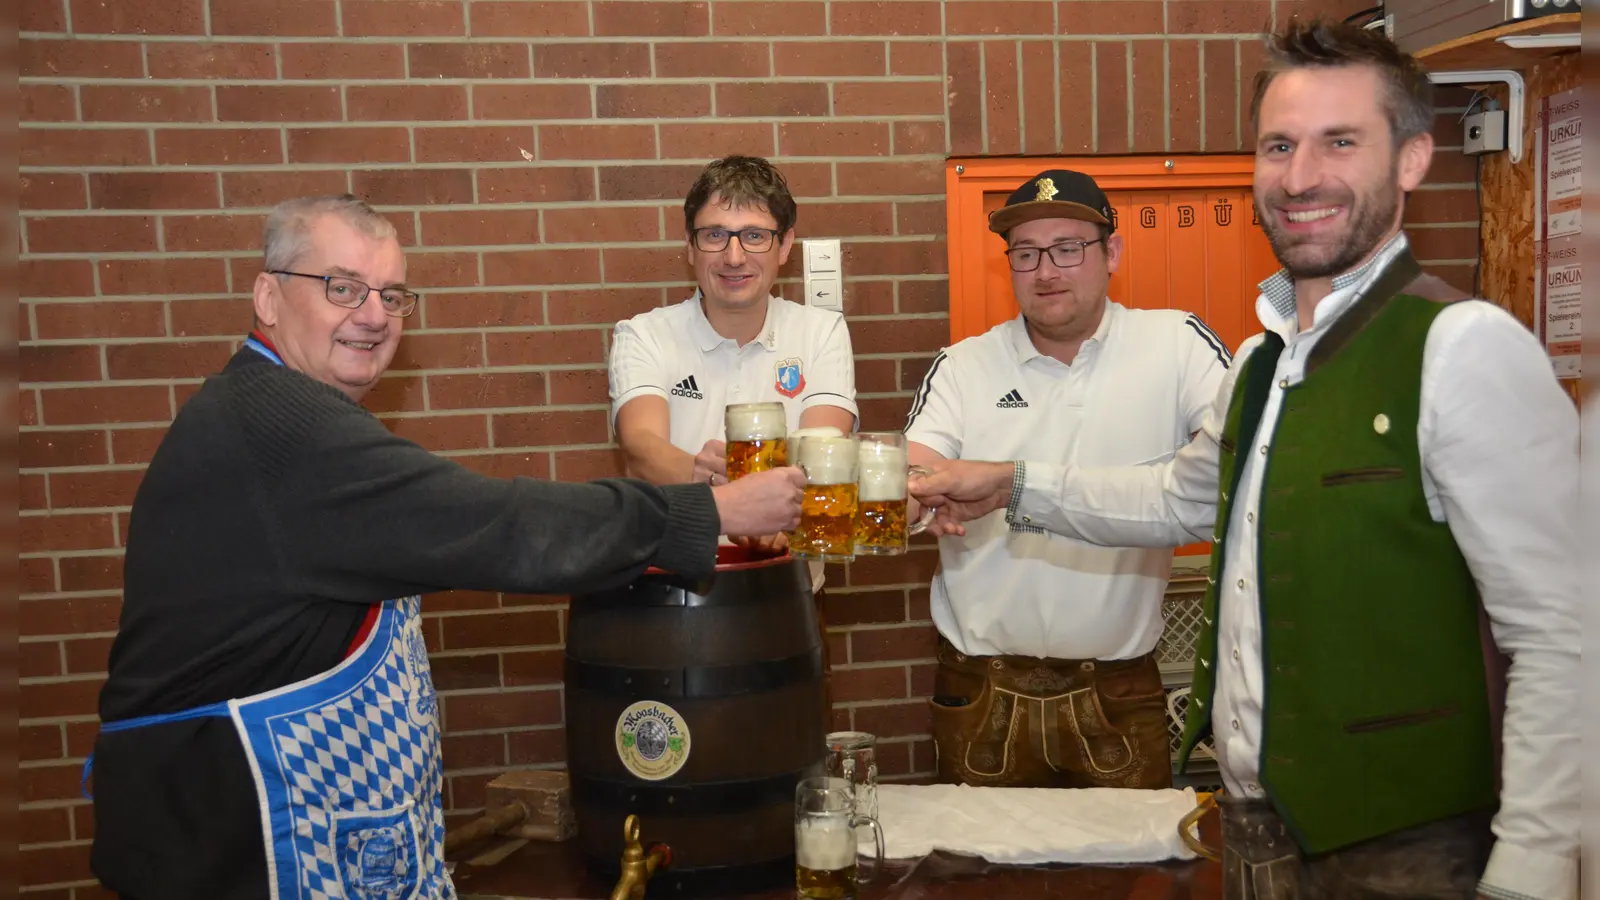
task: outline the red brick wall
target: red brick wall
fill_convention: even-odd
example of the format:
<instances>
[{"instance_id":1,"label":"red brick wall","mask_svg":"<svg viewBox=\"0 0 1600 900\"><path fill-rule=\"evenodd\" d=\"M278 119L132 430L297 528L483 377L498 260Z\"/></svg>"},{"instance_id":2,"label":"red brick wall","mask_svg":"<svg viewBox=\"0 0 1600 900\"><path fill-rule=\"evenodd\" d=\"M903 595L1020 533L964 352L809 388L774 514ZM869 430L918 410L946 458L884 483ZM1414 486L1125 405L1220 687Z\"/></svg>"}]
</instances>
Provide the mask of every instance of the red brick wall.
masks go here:
<instances>
[{"instance_id":1,"label":"red brick wall","mask_svg":"<svg viewBox=\"0 0 1600 900\"><path fill-rule=\"evenodd\" d=\"M581 480L617 471L607 427L604 353L614 320L686 296L678 210L695 172L708 157L734 151L775 156L800 196L800 236L841 237L865 426L898 428L912 390L948 332L942 160L951 155L1237 151L1249 126L1243 105L1258 56L1249 34L1295 7L1270 0L905 0L519 2L443 0L23 0L21 7L21 693L21 882L40 897L99 896L86 866L93 818L77 791L79 769L96 732L95 704L119 610L121 540L140 473L176 408L231 354L250 322L245 292L258 265L260 223L271 203L297 193L354 190L391 214L410 250L411 281L428 294L371 406L399 432L484 472ZM447 730L448 803L459 812L480 806L485 782L507 766L560 766L562 599L459 592L429 598L427 626ZM925 703L932 675L927 588L936 557L925 544L909 556L830 572L837 722L881 734L885 776L927 773L933 764ZM1469 280L1476 239L1472 169L1447 152L1415 212L1424 258L1452 261L1454 280Z\"/></svg>"}]
</instances>

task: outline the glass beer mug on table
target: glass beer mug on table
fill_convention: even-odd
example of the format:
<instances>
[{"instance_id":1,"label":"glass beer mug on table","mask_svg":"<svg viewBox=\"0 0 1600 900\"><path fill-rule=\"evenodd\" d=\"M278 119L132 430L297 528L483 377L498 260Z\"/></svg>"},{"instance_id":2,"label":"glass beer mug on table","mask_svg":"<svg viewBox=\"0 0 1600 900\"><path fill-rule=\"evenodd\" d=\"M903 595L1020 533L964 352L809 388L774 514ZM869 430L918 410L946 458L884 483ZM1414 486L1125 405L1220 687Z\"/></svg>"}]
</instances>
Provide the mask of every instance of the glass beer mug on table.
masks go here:
<instances>
[{"instance_id":1,"label":"glass beer mug on table","mask_svg":"<svg viewBox=\"0 0 1600 900\"><path fill-rule=\"evenodd\" d=\"M802 780L796 787L795 814L796 883L799 898L806 900L856 900L860 883L872 879L859 877L857 826L870 827L875 839L874 869L882 864L884 853L883 833L876 819L857 813L850 784L841 778L817 777Z\"/></svg>"},{"instance_id":2,"label":"glass beer mug on table","mask_svg":"<svg viewBox=\"0 0 1600 900\"><path fill-rule=\"evenodd\" d=\"M876 790L878 775L875 759L875 735L860 731L830 732L826 737L826 775L844 780L853 792L856 813L876 820L878 813Z\"/></svg>"},{"instance_id":3,"label":"glass beer mug on table","mask_svg":"<svg viewBox=\"0 0 1600 900\"><path fill-rule=\"evenodd\" d=\"M731 482L745 475L788 466L787 418L783 404L778 402L730 404L725 410L725 429L727 476Z\"/></svg>"},{"instance_id":4,"label":"glass beer mug on table","mask_svg":"<svg viewBox=\"0 0 1600 900\"><path fill-rule=\"evenodd\" d=\"M791 459L806 475L800 522L789 536L789 552L797 558L821 560L827 562L846 562L853 559L855 521L857 510L859 455L857 438L843 435L835 428L800 429L790 437Z\"/></svg>"},{"instance_id":5,"label":"glass beer mug on table","mask_svg":"<svg viewBox=\"0 0 1600 900\"><path fill-rule=\"evenodd\" d=\"M854 551L855 555L900 555L907 552L910 537L922 532L933 518L934 510L925 508L919 521L908 526L908 479L913 474L927 476L931 470L918 466L909 466L907 442L904 434L897 432L864 432L859 435L859 508L855 530Z\"/></svg>"}]
</instances>

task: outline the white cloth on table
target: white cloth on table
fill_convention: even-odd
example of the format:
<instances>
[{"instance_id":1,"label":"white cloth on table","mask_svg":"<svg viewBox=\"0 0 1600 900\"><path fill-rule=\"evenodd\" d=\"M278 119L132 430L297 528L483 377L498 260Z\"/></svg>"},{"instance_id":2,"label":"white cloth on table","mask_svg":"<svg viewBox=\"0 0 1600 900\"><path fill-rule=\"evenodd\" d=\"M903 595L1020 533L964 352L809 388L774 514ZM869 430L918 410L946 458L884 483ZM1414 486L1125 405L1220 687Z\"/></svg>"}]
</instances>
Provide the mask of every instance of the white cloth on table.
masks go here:
<instances>
[{"instance_id":1,"label":"white cloth on table","mask_svg":"<svg viewBox=\"0 0 1600 900\"><path fill-rule=\"evenodd\" d=\"M1092 863L1142 863L1196 858L1178 835L1179 822L1199 802L1193 789L1148 790L1103 788L1069 789L975 787L963 785L906 785L884 784L878 786L879 823L884 833L887 859L919 858L936 850L979 857L998 864ZM862 827L863 851L869 854L870 830Z\"/></svg>"}]
</instances>

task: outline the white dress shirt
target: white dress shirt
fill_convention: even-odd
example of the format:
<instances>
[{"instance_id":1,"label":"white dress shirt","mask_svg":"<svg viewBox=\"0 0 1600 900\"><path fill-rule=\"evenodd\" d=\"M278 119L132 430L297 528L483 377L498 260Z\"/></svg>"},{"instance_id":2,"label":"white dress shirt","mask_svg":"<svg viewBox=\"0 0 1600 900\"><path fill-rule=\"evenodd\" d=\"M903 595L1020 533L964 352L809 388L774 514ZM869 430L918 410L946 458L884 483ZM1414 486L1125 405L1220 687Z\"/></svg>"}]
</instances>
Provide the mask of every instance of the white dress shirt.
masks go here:
<instances>
[{"instance_id":1,"label":"white dress shirt","mask_svg":"<svg viewBox=\"0 0 1600 900\"><path fill-rule=\"evenodd\" d=\"M1505 311L1483 300L1453 303L1437 315L1424 345L1418 435L1424 492L1434 520L1447 523L1473 574L1499 648L1511 656L1504 723L1501 806L1492 824L1497 840L1479 890L1496 900L1573 900L1577 894L1580 741L1577 721L1579 672L1578 418L1537 339ZM1212 725L1225 787L1237 795L1258 796L1263 685L1256 521L1260 500L1262 459L1270 452L1285 386L1300 383L1309 351L1385 264L1407 244L1402 233L1366 267L1335 280L1333 292L1315 308L1311 329L1299 332L1292 285L1282 272L1265 282L1256 309L1263 326L1285 339L1254 446L1238 448L1241 473L1219 585L1218 651ZM1028 465L1017 515L1053 532L1099 544L1158 546L1209 538L1216 510L1218 441L1239 367L1262 339L1247 340L1197 438L1167 463L1139 468L1097 469Z\"/></svg>"},{"instance_id":2,"label":"white dress shirt","mask_svg":"<svg viewBox=\"0 0 1600 900\"><path fill-rule=\"evenodd\" d=\"M1069 365L1037 351L1020 316L950 347L935 360L915 398L906 429L907 438L948 458L991 460L1022 459L1095 466L1134 465L1171 457L1199 429L1213 402L1230 360L1225 344L1194 316L1178 310L1131 310L1108 300L1099 326ZM1130 659L1152 651L1164 627L1161 607L1173 555L1170 547L1094 547L1028 527L1009 527L1002 511L967 524L965 536L940 538L941 567L932 581L930 607L935 627L959 651L969 655L1014 655L1060 659Z\"/></svg>"}]
</instances>

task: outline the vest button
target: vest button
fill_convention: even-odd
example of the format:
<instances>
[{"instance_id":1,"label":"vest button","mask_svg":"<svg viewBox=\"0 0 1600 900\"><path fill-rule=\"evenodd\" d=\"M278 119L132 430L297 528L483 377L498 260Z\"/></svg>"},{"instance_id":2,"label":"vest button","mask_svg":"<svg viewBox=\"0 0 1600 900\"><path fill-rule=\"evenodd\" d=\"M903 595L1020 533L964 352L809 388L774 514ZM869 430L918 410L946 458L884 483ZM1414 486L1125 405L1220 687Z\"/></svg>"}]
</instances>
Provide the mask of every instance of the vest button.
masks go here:
<instances>
[{"instance_id":1,"label":"vest button","mask_svg":"<svg viewBox=\"0 0 1600 900\"><path fill-rule=\"evenodd\" d=\"M1240 729L1240 723L1238 719L1232 719L1231 724L1232 728L1236 731Z\"/></svg>"},{"instance_id":2,"label":"vest button","mask_svg":"<svg viewBox=\"0 0 1600 900\"><path fill-rule=\"evenodd\" d=\"M1253 523L1254 519L1254 515L1252 511L1251 513L1247 513L1247 522Z\"/></svg>"},{"instance_id":3,"label":"vest button","mask_svg":"<svg viewBox=\"0 0 1600 900\"><path fill-rule=\"evenodd\" d=\"M1261 455L1265 456L1268 452L1268 448L1266 445L1262 445L1259 451Z\"/></svg>"},{"instance_id":4,"label":"vest button","mask_svg":"<svg viewBox=\"0 0 1600 900\"><path fill-rule=\"evenodd\" d=\"M1244 589L1246 584L1245 580L1241 578L1237 582L1237 586L1240 590Z\"/></svg>"}]
</instances>

